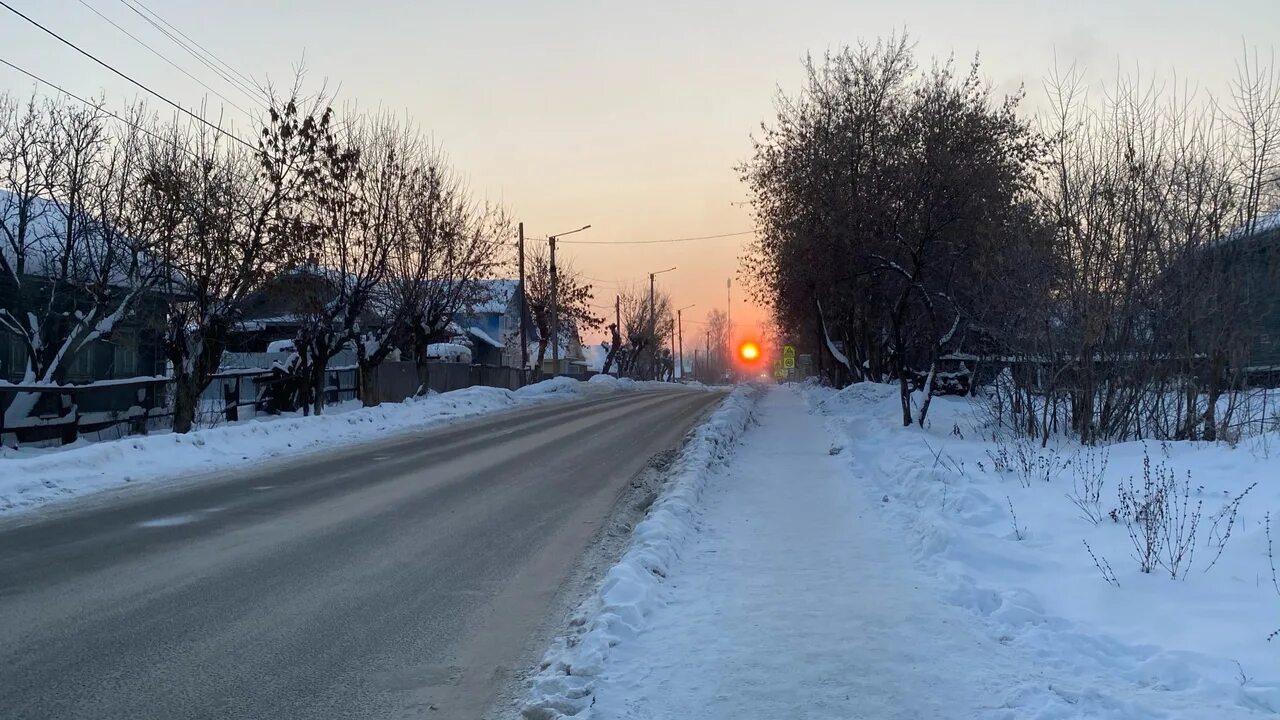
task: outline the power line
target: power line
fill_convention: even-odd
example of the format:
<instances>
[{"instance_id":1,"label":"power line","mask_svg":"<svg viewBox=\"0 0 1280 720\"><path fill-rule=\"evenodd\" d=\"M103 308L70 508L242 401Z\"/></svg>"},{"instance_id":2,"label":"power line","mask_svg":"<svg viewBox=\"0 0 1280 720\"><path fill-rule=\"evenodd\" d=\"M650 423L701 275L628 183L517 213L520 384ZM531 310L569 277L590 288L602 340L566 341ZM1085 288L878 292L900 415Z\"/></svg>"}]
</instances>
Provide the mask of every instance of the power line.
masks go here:
<instances>
[{"instance_id":1,"label":"power line","mask_svg":"<svg viewBox=\"0 0 1280 720\"><path fill-rule=\"evenodd\" d=\"M142 46L180 72L217 96L252 119L253 115L236 103L183 68L150 45L136 36L128 30L124 28L92 6L85 0L79 0L80 4Z\"/></svg>"},{"instance_id":2,"label":"power line","mask_svg":"<svg viewBox=\"0 0 1280 720\"><path fill-rule=\"evenodd\" d=\"M203 55L195 50L159 24L150 16L139 10L138 6L142 6L151 15L169 27L174 27L161 17L138 2L136 7L130 0L120 0L123 4L171 41L182 49L233 87L255 102L271 101L268 97L250 83L243 83L230 76L224 71L212 63ZM173 28L179 34L186 37L179 29ZM206 50L204 52L217 59L213 54ZM231 69L238 76L243 77L239 72ZM227 65L224 61L218 60L220 64ZM198 47L202 47L197 43L190 41Z\"/></svg>"},{"instance_id":3,"label":"power line","mask_svg":"<svg viewBox=\"0 0 1280 720\"><path fill-rule=\"evenodd\" d=\"M253 150L259 150L255 146L203 118L157 92L88 52L11 6L4 0L0 0L0 5L91 60L178 110L215 131Z\"/></svg>"},{"instance_id":4,"label":"power line","mask_svg":"<svg viewBox=\"0 0 1280 720\"><path fill-rule=\"evenodd\" d=\"M568 244L599 245L636 245L674 243L707 240L754 234L755 230L735 232L713 235L653 240L610 241L576 240L558 240L559 243Z\"/></svg>"},{"instance_id":5,"label":"power line","mask_svg":"<svg viewBox=\"0 0 1280 720\"><path fill-rule=\"evenodd\" d=\"M188 149L179 144L127 119L112 111L65 89L58 85L42 78L0 57L0 63L29 77L39 83L43 84L88 106L94 108L119 121L157 140L165 142L195 158L200 159Z\"/></svg>"},{"instance_id":6,"label":"power line","mask_svg":"<svg viewBox=\"0 0 1280 720\"><path fill-rule=\"evenodd\" d=\"M231 65L222 60L215 54L170 23L140 0L120 0L127 5L137 5L175 32L243 81L245 85L257 93L265 100L269 102L270 100L255 84L253 79L245 75Z\"/></svg>"}]
</instances>

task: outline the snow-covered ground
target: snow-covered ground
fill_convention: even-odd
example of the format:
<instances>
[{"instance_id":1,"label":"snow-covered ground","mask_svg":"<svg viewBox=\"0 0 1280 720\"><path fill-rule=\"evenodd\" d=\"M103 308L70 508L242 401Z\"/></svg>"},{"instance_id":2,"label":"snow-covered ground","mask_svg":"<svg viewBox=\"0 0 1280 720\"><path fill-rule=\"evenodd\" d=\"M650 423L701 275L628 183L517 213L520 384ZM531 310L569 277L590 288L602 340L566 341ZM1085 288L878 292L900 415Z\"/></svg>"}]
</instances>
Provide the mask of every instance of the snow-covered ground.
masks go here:
<instances>
[{"instance_id":1,"label":"snow-covered ground","mask_svg":"<svg viewBox=\"0 0 1280 720\"><path fill-rule=\"evenodd\" d=\"M321 416L304 417L300 413L263 417L182 434L164 432L100 442L82 441L58 448L0 448L0 516L31 510L58 501L130 485L176 480L195 475L257 464L270 459L332 449L524 405L582 398L626 390L672 386L601 377L585 382L564 378L551 379L513 391L488 387L475 387L363 409L356 401L328 407Z\"/></svg>"},{"instance_id":2,"label":"snow-covered ground","mask_svg":"<svg viewBox=\"0 0 1280 720\"><path fill-rule=\"evenodd\" d=\"M1067 496L1077 467L1089 466L1087 452L1062 445L1074 464L1026 486L1018 471L1001 472L992 466L1000 446L986 439L967 400L937 399L929 429L897 427L895 388L862 384L838 393L828 389L771 389L727 464L701 463L685 469L637 532L635 544L574 622L585 630L552 648L524 716L610 719L867 718L1153 718L1254 718L1280 712L1280 647L1265 638L1280 625L1280 596L1272 586L1261 517L1268 510L1280 515L1280 490L1261 451L1199 444L1147 450L1181 477L1191 468L1193 493L1205 503L1194 564L1185 579L1138 571L1125 527L1106 518L1095 526ZM1111 448L1100 501L1104 516L1115 504L1117 482L1143 470L1139 443ZM1225 526L1210 532L1213 512L1255 480L1261 482L1243 502L1220 559L1205 573ZM1081 540L1114 569L1119 588L1105 582ZM732 438L746 421L723 424L720 437Z\"/></svg>"},{"instance_id":3,"label":"snow-covered ground","mask_svg":"<svg viewBox=\"0 0 1280 720\"><path fill-rule=\"evenodd\" d=\"M1047 447L999 436L969 399L936 398L927 428L901 428L896 388L862 383L842 391L807 387L807 396L842 445L850 476L869 497L882 499L882 517L949 602L980 619L988 634L1031 657L1034 665L1073 682L1079 695L1067 717L1216 718L1280 715L1280 640L1267 640L1280 626L1280 588L1275 585L1264 520L1270 514L1273 538L1280 544L1280 457L1280 436L1273 432L1248 438L1238 444L1131 442L1090 449L1060 438ZM1169 551L1151 573L1142 573L1119 493L1123 487L1144 496L1144 463L1153 478L1170 478L1176 496L1168 509L1189 539L1197 509L1199 520L1176 580L1170 572ZM1101 684L1101 677L1123 683L1113 689ZM1099 483L1092 502L1084 486ZM1252 486L1233 513L1230 504ZM1141 541L1143 524L1130 521Z\"/></svg>"},{"instance_id":4,"label":"snow-covered ground","mask_svg":"<svg viewBox=\"0 0 1280 720\"><path fill-rule=\"evenodd\" d=\"M704 494L715 467L729 457L736 442L749 425L759 391L742 385L733 391L710 418L695 429L669 471L669 477L663 491L634 531L631 544L618 563L606 574L597 593L577 608L570 622L575 632L559 639L547 653L541 671L533 679L532 688L522 713L525 717L538 720L590 714L599 675L609 666L615 646L633 642L661 601L663 579L677 562L687 537L696 531ZM606 376L592 377L593 382Z\"/></svg>"}]
</instances>

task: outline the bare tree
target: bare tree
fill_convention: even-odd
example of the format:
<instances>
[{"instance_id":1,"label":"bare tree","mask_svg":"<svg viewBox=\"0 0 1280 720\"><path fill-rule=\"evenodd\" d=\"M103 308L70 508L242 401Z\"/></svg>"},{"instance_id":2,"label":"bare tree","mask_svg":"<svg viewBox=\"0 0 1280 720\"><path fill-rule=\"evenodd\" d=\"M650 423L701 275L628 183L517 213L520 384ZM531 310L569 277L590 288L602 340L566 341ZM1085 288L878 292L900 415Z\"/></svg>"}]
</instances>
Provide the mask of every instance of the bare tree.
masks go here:
<instances>
[{"instance_id":1,"label":"bare tree","mask_svg":"<svg viewBox=\"0 0 1280 720\"><path fill-rule=\"evenodd\" d=\"M153 246L165 229L152 193L137 190L148 149L142 123L147 121L145 106L136 105L125 112L129 122L112 124L100 104L81 106L52 101L20 103L6 95L0 97L0 214L4 246L0 247L0 289L5 301L0 307L0 327L17 339L24 355L23 381L30 383L65 383L69 364L79 354L89 352L96 341L109 338L121 321L129 316L165 273ZM6 410L6 426L23 424L38 398L35 393L18 394Z\"/></svg>"},{"instance_id":2,"label":"bare tree","mask_svg":"<svg viewBox=\"0 0 1280 720\"><path fill-rule=\"evenodd\" d=\"M590 305L594 298L593 289L573 267L571 262L561 259L557 263L557 323L552 321L550 257L547 248L537 243L528 255L526 263L526 300L532 321L538 333L538 347L535 364L535 368L541 369L552 334L552 325L558 325L561 337L554 340L565 347L568 339L575 338L579 333L600 327L605 320L596 315Z\"/></svg>"},{"instance_id":3,"label":"bare tree","mask_svg":"<svg viewBox=\"0 0 1280 720\"><path fill-rule=\"evenodd\" d=\"M190 133L174 128L169 137L186 151L168 156L168 163L151 169L145 179L153 191L182 208L181 223L163 245L164 257L172 272L165 279L165 291L173 299L166 327L165 349L174 377L174 431L187 433L192 427L200 396L216 371L244 301L268 279L295 266L307 256L315 235L314 221L303 211L314 181L323 168L316 156L322 146L317 136L326 132L333 114L321 96L303 104L296 91L288 100L274 102L256 150L247 149L222 135L202 128Z\"/></svg>"}]
</instances>

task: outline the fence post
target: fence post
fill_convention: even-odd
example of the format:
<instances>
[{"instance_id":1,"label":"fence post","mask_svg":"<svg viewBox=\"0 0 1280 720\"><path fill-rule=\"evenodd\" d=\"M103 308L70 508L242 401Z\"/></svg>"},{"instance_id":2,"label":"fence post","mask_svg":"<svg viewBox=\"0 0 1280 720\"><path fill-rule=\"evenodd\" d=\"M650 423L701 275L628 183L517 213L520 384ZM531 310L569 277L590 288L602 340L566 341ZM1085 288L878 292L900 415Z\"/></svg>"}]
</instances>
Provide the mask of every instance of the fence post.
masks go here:
<instances>
[{"instance_id":1,"label":"fence post","mask_svg":"<svg viewBox=\"0 0 1280 720\"><path fill-rule=\"evenodd\" d=\"M69 390L64 390L59 392L59 398L61 407L67 413L62 417L69 417L71 422L62 424L61 441L63 445L74 443L78 436L78 405L76 404L73 392Z\"/></svg>"},{"instance_id":2,"label":"fence post","mask_svg":"<svg viewBox=\"0 0 1280 720\"><path fill-rule=\"evenodd\" d=\"M227 422L234 422L238 421L238 410L240 394L240 376L237 375L233 386L224 382L222 386L225 406L224 412Z\"/></svg>"}]
</instances>

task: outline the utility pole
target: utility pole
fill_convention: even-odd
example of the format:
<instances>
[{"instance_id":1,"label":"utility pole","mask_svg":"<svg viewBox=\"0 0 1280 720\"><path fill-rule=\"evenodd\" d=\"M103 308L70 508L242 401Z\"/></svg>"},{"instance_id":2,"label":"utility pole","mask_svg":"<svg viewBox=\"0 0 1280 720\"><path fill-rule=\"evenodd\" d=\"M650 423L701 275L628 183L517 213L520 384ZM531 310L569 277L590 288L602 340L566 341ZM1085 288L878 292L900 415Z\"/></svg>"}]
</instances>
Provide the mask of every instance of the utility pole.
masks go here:
<instances>
[{"instance_id":1,"label":"utility pole","mask_svg":"<svg viewBox=\"0 0 1280 720\"><path fill-rule=\"evenodd\" d=\"M525 243L523 222L519 222L518 226L519 280L519 332L521 352L521 362L522 378L528 369L528 346L526 322L527 312L527 306L525 282Z\"/></svg>"},{"instance_id":2,"label":"utility pole","mask_svg":"<svg viewBox=\"0 0 1280 720\"><path fill-rule=\"evenodd\" d=\"M680 377L681 380L685 379L685 370L683 360L682 318L682 310L677 310L677 332L679 348L679 355Z\"/></svg>"},{"instance_id":3,"label":"utility pole","mask_svg":"<svg viewBox=\"0 0 1280 720\"><path fill-rule=\"evenodd\" d=\"M710 332L706 332L706 363L709 374L713 367L711 361L711 339ZM708 373L707 382L711 382L712 379Z\"/></svg>"},{"instance_id":4,"label":"utility pole","mask_svg":"<svg viewBox=\"0 0 1280 720\"><path fill-rule=\"evenodd\" d=\"M550 256L550 279L551 283L550 302L551 324L551 336L550 340L553 352L552 357L553 361L552 378L559 372L559 329L558 306L558 281L556 261L556 236L549 236Z\"/></svg>"},{"instance_id":5,"label":"utility pole","mask_svg":"<svg viewBox=\"0 0 1280 720\"><path fill-rule=\"evenodd\" d=\"M678 360L680 368L680 378L682 381L685 377L685 371L683 359L682 318L682 310L696 307L696 304L692 304L677 309L676 325L673 331L672 345L673 357L676 353L676 344L679 343Z\"/></svg>"},{"instance_id":6,"label":"utility pole","mask_svg":"<svg viewBox=\"0 0 1280 720\"><path fill-rule=\"evenodd\" d=\"M656 275L677 270L674 266L664 270L649 273L650 285L650 310L649 325L650 335L653 345L651 367L652 377L657 378L658 358L658 353L661 347L661 341L656 335L655 283L655 279Z\"/></svg>"},{"instance_id":7,"label":"utility pole","mask_svg":"<svg viewBox=\"0 0 1280 720\"><path fill-rule=\"evenodd\" d=\"M655 293L655 277L656 273L649 273L650 285L650 315L649 322L650 337L653 344L653 353L651 363L651 374L656 380L657 370L657 358L659 345L656 334Z\"/></svg>"}]
</instances>

